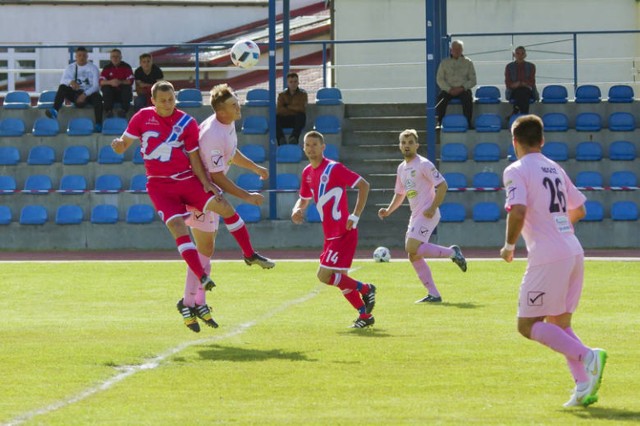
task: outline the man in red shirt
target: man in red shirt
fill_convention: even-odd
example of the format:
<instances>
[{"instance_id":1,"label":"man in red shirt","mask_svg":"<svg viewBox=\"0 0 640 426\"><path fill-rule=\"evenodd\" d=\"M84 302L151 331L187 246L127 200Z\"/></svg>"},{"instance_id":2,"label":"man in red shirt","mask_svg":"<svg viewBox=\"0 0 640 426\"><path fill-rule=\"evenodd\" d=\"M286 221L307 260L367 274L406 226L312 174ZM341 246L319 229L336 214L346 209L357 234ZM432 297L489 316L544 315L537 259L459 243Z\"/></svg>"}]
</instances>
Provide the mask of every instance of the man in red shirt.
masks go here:
<instances>
[{"instance_id":1,"label":"man in red shirt","mask_svg":"<svg viewBox=\"0 0 640 426\"><path fill-rule=\"evenodd\" d=\"M113 49L110 53L110 58L111 62L105 66L100 75L100 83L103 99L105 116L108 118L114 115L113 109L115 102L119 102L121 106L122 110L118 112L118 116L125 117L130 107L132 99L132 85L134 81L134 74L131 66L122 60L122 52L118 49Z\"/></svg>"}]
</instances>

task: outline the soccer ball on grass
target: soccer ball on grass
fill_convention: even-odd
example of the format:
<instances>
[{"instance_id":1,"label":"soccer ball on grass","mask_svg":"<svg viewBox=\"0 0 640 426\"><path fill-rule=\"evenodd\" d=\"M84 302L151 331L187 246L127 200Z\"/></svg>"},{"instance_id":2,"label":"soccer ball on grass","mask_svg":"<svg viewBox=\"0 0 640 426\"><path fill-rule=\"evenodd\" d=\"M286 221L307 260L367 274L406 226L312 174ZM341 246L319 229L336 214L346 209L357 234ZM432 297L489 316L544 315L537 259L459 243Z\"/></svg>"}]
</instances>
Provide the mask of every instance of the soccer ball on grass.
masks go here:
<instances>
[{"instance_id":1,"label":"soccer ball on grass","mask_svg":"<svg viewBox=\"0 0 640 426\"><path fill-rule=\"evenodd\" d=\"M254 41L248 39L244 39L236 42L232 47L230 53L230 57L233 64L241 68L246 69L252 68L254 66L259 62L260 56L260 50L258 46Z\"/></svg>"},{"instance_id":2,"label":"soccer ball on grass","mask_svg":"<svg viewBox=\"0 0 640 426\"><path fill-rule=\"evenodd\" d=\"M379 247L374 250L373 254L373 258L375 262L389 262L391 258L390 251L388 248L384 247Z\"/></svg>"}]
</instances>

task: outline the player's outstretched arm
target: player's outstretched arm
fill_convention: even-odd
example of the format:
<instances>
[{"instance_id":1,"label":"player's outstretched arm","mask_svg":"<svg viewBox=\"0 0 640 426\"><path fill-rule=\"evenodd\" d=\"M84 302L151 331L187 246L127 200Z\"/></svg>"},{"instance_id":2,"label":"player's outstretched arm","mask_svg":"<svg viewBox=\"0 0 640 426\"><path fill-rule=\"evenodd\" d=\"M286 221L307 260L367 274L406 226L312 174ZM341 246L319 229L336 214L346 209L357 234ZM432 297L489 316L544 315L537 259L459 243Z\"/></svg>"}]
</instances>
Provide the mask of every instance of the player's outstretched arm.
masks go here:
<instances>
[{"instance_id":1,"label":"player's outstretched arm","mask_svg":"<svg viewBox=\"0 0 640 426\"><path fill-rule=\"evenodd\" d=\"M230 194L239 198L247 203L259 206L264 200L264 195L254 192L249 192L239 187L222 172L216 172L214 173L210 173L211 180L226 193Z\"/></svg>"},{"instance_id":2,"label":"player's outstretched arm","mask_svg":"<svg viewBox=\"0 0 640 426\"><path fill-rule=\"evenodd\" d=\"M111 146L114 152L118 154L123 154L133 143L136 140L123 134L120 138L112 139Z\"/></svg>"},{"instance_id":3,"label":"player's outstretched arm","mask_svg":"<svg viewBox=\"0 0 640 426\"><path fill-rule=\"evenodd\" d=\"M302 224L304 221L304 214L309 205L310 201L311 200L299 198L294 206L292 210L291 218L293 223L298 224Z\"/></svg>"},{"instance_id":4,"label":"player's outstretched arm","mask_svg":"<svg viewBox=\"0 0 640 426\"><path fill-rule=\"evenodd\" d=\"M394 195L391 201L388 206L389 207L384 208L380 208L378 212L378 217L382 220L387 217L391 215L394 211L398 209L406 197L405 194L394 193Z\"/></svg>"},{"instance_id":5,"label":"player's outstretched arm","mask_svg":"<svg viewBox=\"0 0 640 426\"><path fill-rule=\"evenodd\" d=\"M258 165L250 159L248 158L237 149L233 157L233 164L243 168L251 171L259 175L262 180L267 180L269 177L269 171L264 167Z\"/></svg>"}]
</instances>

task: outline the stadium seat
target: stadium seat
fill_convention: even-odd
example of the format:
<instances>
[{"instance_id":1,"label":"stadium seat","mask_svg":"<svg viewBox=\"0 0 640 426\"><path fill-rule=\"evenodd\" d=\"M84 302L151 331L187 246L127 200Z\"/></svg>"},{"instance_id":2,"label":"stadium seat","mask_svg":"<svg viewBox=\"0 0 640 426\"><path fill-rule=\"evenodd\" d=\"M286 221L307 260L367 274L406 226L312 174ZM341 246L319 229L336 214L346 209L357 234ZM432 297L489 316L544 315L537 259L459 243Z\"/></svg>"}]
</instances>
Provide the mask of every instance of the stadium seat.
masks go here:
<instances>
[{"instance_id":1,"label":"stadium seat","mask_svg":"<svg viewBox=\"0 0 640 426\"><path fill-rule=\"evenodd\" d=\"M90 157L90 152L88 147L83 145L78 145L74 146L68 146L63 152L63 165L85 165L89 163Z\"/></svg>"},{"instance_id":2,"label":"stadium seat","mask_svg":"<svg viewBox=\"0 0 640 426\"><path fill-rule=\"evenodd\" d=\"M316 117L313 129L325 135L328 134L337 134L341 133L341 126L339 118L335 116L331 115L321 115Z\"/></svg>"},{"instance_id":3,"label":"stadium seat","mask_svg":"<svg viewBox=\"0 0 640 426\"><path fill-rule=\"evenodd\" d=\"M121 136L126 129L128 123L126 119L121 117L111 117L107 118L103 121L102 134L105 135L112 135L117 136Z\"/></svg>"},{"instance_id":4,"label":"stadium seat","mask_svg":"<svg viewBox=\"0 0 640 426\"><path fill-rule=\"evenodd\" d=\"M306 211L306 221L310 223L321 223L321 218L316 205L315 203L310 203Z\"/></svg>"},{"instance_id":5,"label":"stadium seat","mask_svg":"<svg viewBox=\"0 0 640 426\"><path fill-rule=\"evenodd\" d=\"M242 127L242 133L250 135L262 135L267 133L268 129L268 124L267 119L263 116L247 116L244 120Z\"/></svg>"},{"instance_id":6,"label":"stadium seat","mask_svg":"<svg viewBox=\"0 0 640 426\"><path fill-rule=\"evenodd\" d=\"M128 192L139 193L146 193L147 191L146 186L147 182L147 178L145 174L136 174L131 179L130 186Z\"/></svg>"},{"instance_id":7,"label":"stadium seat","mask_svg":"<svg viewBox=\"0 0 640 426\"><path fill-rule=\"evenodd\" d=\"M439 206L441 217L441 222L464 222L466 218L466 214L465 207L461 203L449 202L445 202Z\"/></svg>"},{"instance_id":8,"label":"stadium seat","mask_svg":"<svg viewBox=\"0 0 640 426\"><path fill-rule=\"evenodd\" d=\"M37 102L36 108L40 109L48 109L53 108L54 103L56 94L56 90L47 90L42 92L41 92Z\"/></svg>"},{"instance_id":9,"label":"stadium seat","mask_svg":"<svg viewBox=\"0 0 640 426\"><path fill-rule=\"evenodd\" d=\"M544 126L544 130L550 132L564 132L568 130L568 120L567 116L563 113L547 113L542 116Z\"/></svg>"},{"instance_id":10,"label":"stadium seat","mask_svg":"<svg viewBox=\"0 0 640 426\"><path fill-rule=\"evenodd\" d=\"M627 190L638 189L638 179L635 173L631 171L617 171L613 172L610 178L610 186L612 190Z\"/></svg>"},{"instance_id":11,"label":"stadium seat","mask_svg":"<svg viewBox=\"0 0 640 426\"><path fill-rule=\"evenodd\" d=\"M339 161L339 150L337 146L338 145L325 143L325 145L324 156L328 159L335 161Z\"/></svg>"},{"instance_id":12,"label":"stadium seat","mask_svg":"<svg viewBox=\"0 0 640 426\"><path fill-rule=\"evenodd\" d=\"M611 86L608 92L608 103L633 103L634 99L634 91L632 87L627 85L615 85Z\"/></svg>"},{"instance_id":13,"label":"stadium seat","mask_svg":"<svg viewBox=\"0 0 640 426\"><path fill-rule=\"evenodd\" d=\"M590 222L601 222L604 218L604 209L601 203L597 201L591 200L587 200L584 205L586 210L586 215L579 221Z\"/></svg>"},{"instance_id":14,"label":"stadium seat","mask_svg":"<svg viewBox=\"0 0 640 426\"><path fill-rule=\"evenodd\" d=\"M636 156L636 149L635 145L631 142L627 141L615 141L610 144L609 148L609 152L608 159L616 161L631 161L635 160Z\"/></svg>"},{"instance_id":15,"label":"stadium seat","mask_svg":"<svg viewBox=\"0 0 640 426\"><path fill-rule=\"evenodd\" d=\"M19 221L20 225L42 225L48 221L48 214L47 210L44 206L40 205L25 205L21 210Z\"/></svg>"},{"instance_id":16,"label":"stadium seat","mask_svg":"<svg viewBox=\"0 0 640 426\"><path fill-rule=\"evenodd\" d=\"M479 104L500 104L500 91L497 87L493 86L481 86L483 87L478 87L475 93L475 102Z\"/></svg>"},{"instance_id":17,"label":"stadium seat","mask_svg":"<svg viewBox=\"0 0 640 426\"><path fill-rule=\"evenodd\" d=\"M576 131L584 131L597 132L602 129L602 121L600 116L598 113L590 112L579 113L576 117Z\"/></svg>"},{"instance_id":18,"label":"stadium seat","mask_svg":"<svg viewBox=\"0 0 640 426\"><path fill-rule=\"evenodd\" d=\"M13 146L0 146L0 166L7 165L17 165L20 161L20 153L18 149Z\"/></svg>"},{"instance_id":19,"label":"stadium seat","mask_svg":"<svg viewBox=\"0 0 640 426\"><path fill-rule=\"evenodd\" d=\"M338 88L332 87L325 87L319 89L316 94L316 105L342 105L342 97L341 92Z\"/></svg>"},{"instance_id":20,"label":"stadium seat","mask_svg":"<svg viewBox=\"0 0 640 426\"><path fill-rule=\"evenodd\" d=\"M479 172L474 175L472 179L472 187L477 188L481 188L484 190L489 190L489 191L501 189L502 186L500 177L496 173L492 172Z\"/></svg>"},{"instance_id":21,"label":"stadium seat","mask_svg":"<svg viewBox=\"0 0 640 426\"><path fill-rule=\"evenodd\" d=\"M63 225L80 224L84 219L84 213L81 207L76 205L60 205L56 211L55 219L55 223L59 225Z\"/></svg>"},{"instance_id":22,"label":"stadium seat","mask_svg":"<svg viewBox=\"0 0 640 426\"><path fill-rule=\"evenodd\" d=\"M52 165L55 161L55 152L53 148L47 145L39 145L31 148L28 154L27 164L32 165Z\"/></svg>"},{"instance_id":23,"label":"stadium seat","mask_svg":"<svg viewBox=\"0 0 640 426\"><path fill-rule=\"evenodd\" d=\"M235 182L237 186L247 191L253 192L262 190L264 186L264 182L257 174L251 173L243 173L237 177Z\"/></svg>"},{"instance_id":24,"label":"stadium seat","mask_svg":"<svg viewBox=\"0 0 640 426\"><path fill-rule=\"evenodd\" d=\"M8 117L0 120L0 137L15 137L22 136L25 132L26 127L23 120L19 118Z\"/></svg>"},{"instance_id":25,"label":"stadium seat","mask_svg":"<svg viewBox=\"0 0 640 426\"><path fill-rule=\"evenodd\" d=\"M94 206L91 212L91 223L100 224L114 224L118 222L118 211L116 206L107 204L101 204Z\"/></svg>"},{"instance_id":26,"label":"stadium seat","mask_svg":"<svg viewBox=\"0 0 640 426\"><path fill-rule=\"evenodd\" d=\"M448 172L442 174L448 186L448 190L451 191L459 190L467 188L467 180L466 176L462 173L458 172Z\"/></svg>"},{"instance_id":27,"label":"stadium seat","mask_svg":"<svg viewBox=\"0 0 640 426\"><path fill-rule=\"evenodd\" d=\"M119 175L111 174L105 174L97 177L95 183L95 188L92 192L99 193L116 193L122 190L123 185L121 177Z\"/></svg>"},{"instance_id":28,"label":"stadium seat","mask_svg":"<svg viewBox=\"0 0 640 426\"><path fill-rule=\"evenodd\" d=\"M114 152L110 145L106 145L101 147L98 154L98 164L121 164L124 159L124 154L118 154Z\"/></svg>"},{"instance_id":29,"label":"stadium seat","mask_svg":"<svg viewBox=\"0 0 640 426\"><path fill-rule=\"evenodd\" d=\"M276 163L298 163L302 160L303 156L303 152L301 148L297 145L293 144L285 144L277 147L276 156Z\"/></svg>"},{"instance_id":30,"label":"stadium seat","mask_svg":"<svg viewBox=\"0 0 640 426\"><path fill-rule=\"evenodd\" d=\"M598 86L592 85L583 85L576 88L575 99L575 103L600 103L601 99L601 92Z\"/></svg>"},{"instance_id":31,"label":"stadium seat","mask_svg":"<svg viewBox=\"0 0 640 426\"><path fill-rule=\"evenodd\" d=\"M524 115L525 114L512 114L511 116L510 114L508 125L508 130L510 130L512 126L516 119Z\"/></svg>"},{"instance_id":32,"label":"stadium seat","mask_svg":"<svg viewBox=\"0 0 640 426\"><path fill-rule=\"evenodd\" d=\"M256 163L263 163L266 159L266 151L263 145L255 144L247 144L240 147L241 153L251 160Z\"/></svg>"},{"instance_id":33,"label":"stadium seat","mask_svg":"<svg viewBox=\"0 0 640 426\"><path fill-rule=\"evenodd\" d=\"M602 146L597 142L584 141L578 144L576 148L576 161L598 161L602 160L603 156Z\"/></svg>"},{"instance_id":34,"label":"stadium seat","mask_svg":"<svg viewBox=\"0 0 640 426\"><path fill-rule=\"evenodd\" d=\"M6 94L3 105L3 109L29 109L31 106L31 99L29 93L25 91L18 90L14 91L10 91Z\"/></svg>"},{"instance_id":35,"label":"stadium seat","mask_svg":"<svg viewBox=\"0 0 640 426\"><path fill-rule=\"evenodd\" d=\"M31 175L27 177L22 193L43 194L48 194L52 189L52 183L51 178L47 175Z\"/></svg>"},{"instance_id":36,"label":"stadium seat","mask_svg":"<svg viewBox=\"0 0 640 426\"><path fill-rule=\"evenodd\" d=\"M67 134L70 136L85 136L92 135L94 131L94 125L93 121L89 118L85 117L76 117L71 119L68 123L67 130Z\"/></svg>"},{"instance_id":37,"label":"stadium seat","mask_svg":"<svg viewBox=\"0 0 640 426\"><path fill-rule=\"evenodd\" d=\"M259 207L254 205L242 203L236 207L236 211L241 218L242 218L245 223L255 223L261 221L261 212Z\"/></svg>"},{"instance_id":38,"label":"stadium seat","mask_svg":"<svg viewBox=\"0 0 640 426\"><path fill-rule=\"evenodd\" d=\"M179 108L184 108L201 107L203 104L203 99L200 90L192 88L188 88L179 90L176 97L176 106Z\"/></svg>"},{"instance_id":39,"label":"stadium seat","mask_svg":"<svg viewBox=\"0 0 640 426\"><path fill-rule=\"evenodd\" d=\"M297 174L289 173L281 173L276 176L276 190L287 191L298 190L300 187L300 179Z\"/></svg>"},{"instance_id":40,"label":"stadium seat","mask_svg":"<svg viewBox=\"0 0 640 426\"><path fill-rule=\"evenodd\" d=\"M636 127L635 123L635 119L632 113L625 112L614 112L609 116L608 123L609 130L614 131L634 131Z\"/></svg>"},{"instance_id":41,"label":"stadium seat","mask_svg":"<svg viewBox=\"0 0 640 426\"><path fill-rule=\"evenodd\" d=\"M514 149L513 144L509 144L507 150L507 159L512 162L517 160L517 157Z\"/></svg>"},{"instance_id":42,"label":"stadium seat","mask_svg":"<svg viewBox=\"0 0 640 426\"><path fill-rule=\"evenodd\" d=\"M0 194L11 194L15 192L17 187L16 181L14 177L5 175L0 175Z\"/></svg>"},{"instance_id":43,"label":"stadium seat","mask_svg":"<svg viewBox=\"0 0 640 426\"><path fill-rule=\"evenodd\" d=\"M546 142L542 147L542 153L548 158L554 161L562 162L564 161L568 161L569 157L568 151L569 153L568 145L563 142Z\"/></svg>"},{"instance_id":44,"label":"stadium seat","mask_svg":"<svg viewBox=\"0 0 640 426\"><path fill-rule=\"evenodd\" d=\"M261 106L269 106L269 92L267 89L259 88L255 88L248 91L246 96L246 100L244 105L248 107Z\"/></svg>"},{"instance_id":45,"label":"stadium seat","mask_svg":"<svg viewBox=\"0 0 640 426\"><path fill-rule=\"evenodd\" d=\"M638 207L636 203L632 201L617 201L612 204L611 209L611 218L615 221L638 221Z\"/></svg>"},{"instance_id":46,"label":"stadium seat","mask_svg":"<svg viewBox=\"0 0 640 426\"><path fill-rule=\"evenodd\" d=\"M64 194L80 194L84 193L87 189L87 183L85 177L82 175L63 175L60 181L60 186L57 192Z\"/></svg>"},{"instance_id":47,"label":"stadium seat","mask_svg":"<svg viewBox=\"0 0 640 426\"><path fill-rule=\"evenodd\" d=\"M594 171L581 171L576 175L575 184L579 188L591 190L599 189L603 189L604 185L604 181L603 177L600 172Z\"/></svg>"},{"instance_id":48,"label":"stadium seat","mask_svg":"<svg viewBox=\"0 0 640 426\"><path fill-rule=\"evenodd\" d=\"M478 144L474 147L473 160L477 162L496 162L500 160L500 146L496 143L483 142Z\"/></svg>"},{"instance_id":49,"label":"stadium seat","mask_svg":"<svg viewBox=\"0 0 640 426\"><path fill-rule=\"evenodd\" d=\"M0 205L0 225L7 225L11 223L12 219L13 219L11 210L8 206L2 205Z\"/></svg>"},{"instance_id":50,"label":"stadium seat","mask_svg":"<svg viewBox=\"0 0 640 426\"><path fill-rule=\"evenodd\" d=\"M132 160L133 164L144 164L144 160L142 156L141 149L140 151L139 147L135 147L133 153L133 155Z\"/></svg>"},{"instance_id":51,"label":"stadium seat","mask_svg":"<svg viewBox=\"0 0 640 426\"><path fill-rule=\"evenodd\" d=\"M462 132L467 132L469 124L465 116L461 114L446 114L443 118L441 123L443 132L447 133Z\"/></svg>"},{"instance_id":52,"label":"stadium seat","mask_svg":"<svg viewBox=\"0 0 640 426\"><path fill-rule=\"evenodd\" d=\"M556 85L549 85L545 86L542 92L542 103L549 104L563 104L568 102L568 94L567 90L564 86Z\"/></svg>"},{"instance_id":53,"label":"stadium seat","mask_svg":"<svg viewBox=\"0 0 640 426\"><path fill-rule=\"evenodd\" d=\"M147 224L153 222L155 218L155 212L154 208L150 205L146 204L135 204L130 206L127 210L126 217L126 222L133 224Z\"/></svg>"},{"instance_id":54,"label":"stadium seat","mask_svg":"<svg viewBox=\"0 0 640 426\"><path fill-rule=\"evenodd\" d=\"M51 118L41 117L36 119L33 126L32 133L34 136L45 137L56 136L59 132L59 124L57 120Z\"/></svg>"},{"instance_id":55,"label":"stadium seat","mask_svg":"<svg viewBox=\"0 0 640 426\"><path fill-rule=\"evenodd\" d=\"M472 217L475 222L495 222L500 220L500 208L497 203L493 202L480 202L473 205Z\"/></svg>"},{"instance_id":56,"label":"stadium seat","mask_svg":"<svg viewBox=\"0 0 640 426\"><path fill-rule=\"evenodd\" d=\"M468 157L468 151L466 145L461 143L449 143L442 146L441 153L441 162L463 162L467 161Z\"/></svg>"}]
</instances>

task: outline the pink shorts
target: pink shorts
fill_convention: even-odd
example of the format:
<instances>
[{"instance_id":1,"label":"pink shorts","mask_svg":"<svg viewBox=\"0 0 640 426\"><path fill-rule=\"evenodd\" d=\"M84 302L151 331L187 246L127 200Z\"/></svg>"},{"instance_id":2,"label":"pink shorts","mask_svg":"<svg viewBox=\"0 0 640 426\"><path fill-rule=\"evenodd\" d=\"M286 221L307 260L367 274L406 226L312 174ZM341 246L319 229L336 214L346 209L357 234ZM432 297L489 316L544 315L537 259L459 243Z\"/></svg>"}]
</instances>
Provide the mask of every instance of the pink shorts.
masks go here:
<instances>
[{"instance_id":1,"label":"pink shorts","mask_svg":"<svg viewBox=\"0 0 640 426\"><path fill-rule=\"evenodd\" d=\"M188 215L186 208L187 204L202 211L209 201L214 198L214 194L204 191L203 187L198 178L193 175L187 179L179 180L168 178L149 178L147 184L148 194L158 213L161 219L166 223L174 217Z\"/></svg>"},{"instance_id":2,"label":"pink shorts","mask_svg":"<svg viewBox=\"0 0 640 426\"><path fill-rule=\"evenodd\" d=\"M189 214L185 221L187 225L192 228L197 229L203 232L216 232L218 229L220 218L219 214L210 211L204 212L204 213L191 207L192 206L187 206L187 210Z\"/></svg>"},{"instance_id":3,"label":"pink shorts","mask_svg":"<svg viewBox=\"0 0 640 426\"><path fill-rule=\"evenodd\" d=\"M584 265L584 255L580 254L569 258L546 264L528 266L523 278L520 289L518 313L518 317L527 318L560 315L566 313L573 313L577 308L583 287Z\"/></svg>"},{"instance_id":4,"label":"pink shorts","mask_svg":"<svg viewBox=\"0 0 640 426\"><path fill-rule=\"evenodd\" d=\"M320 257L320 265L329 269L348 270L351 266L355 254L358 241L358 232L356 228L348 231L339 238L324 241L323 251Z\"/></svg>"},{"instance_id":5,"label":"pink shorts","mask_svg":"<svg viewBox=\"0 0 640 426\"><path fill-rule=\"evenodd\" d=\"M415 216L411 216L406 234L406 239L412 238L425 243L429 242L430 237L438 224L440 220L440 213L438 209L432 218L427 218L422 214Z\"/></svg>"}]
</instances>

